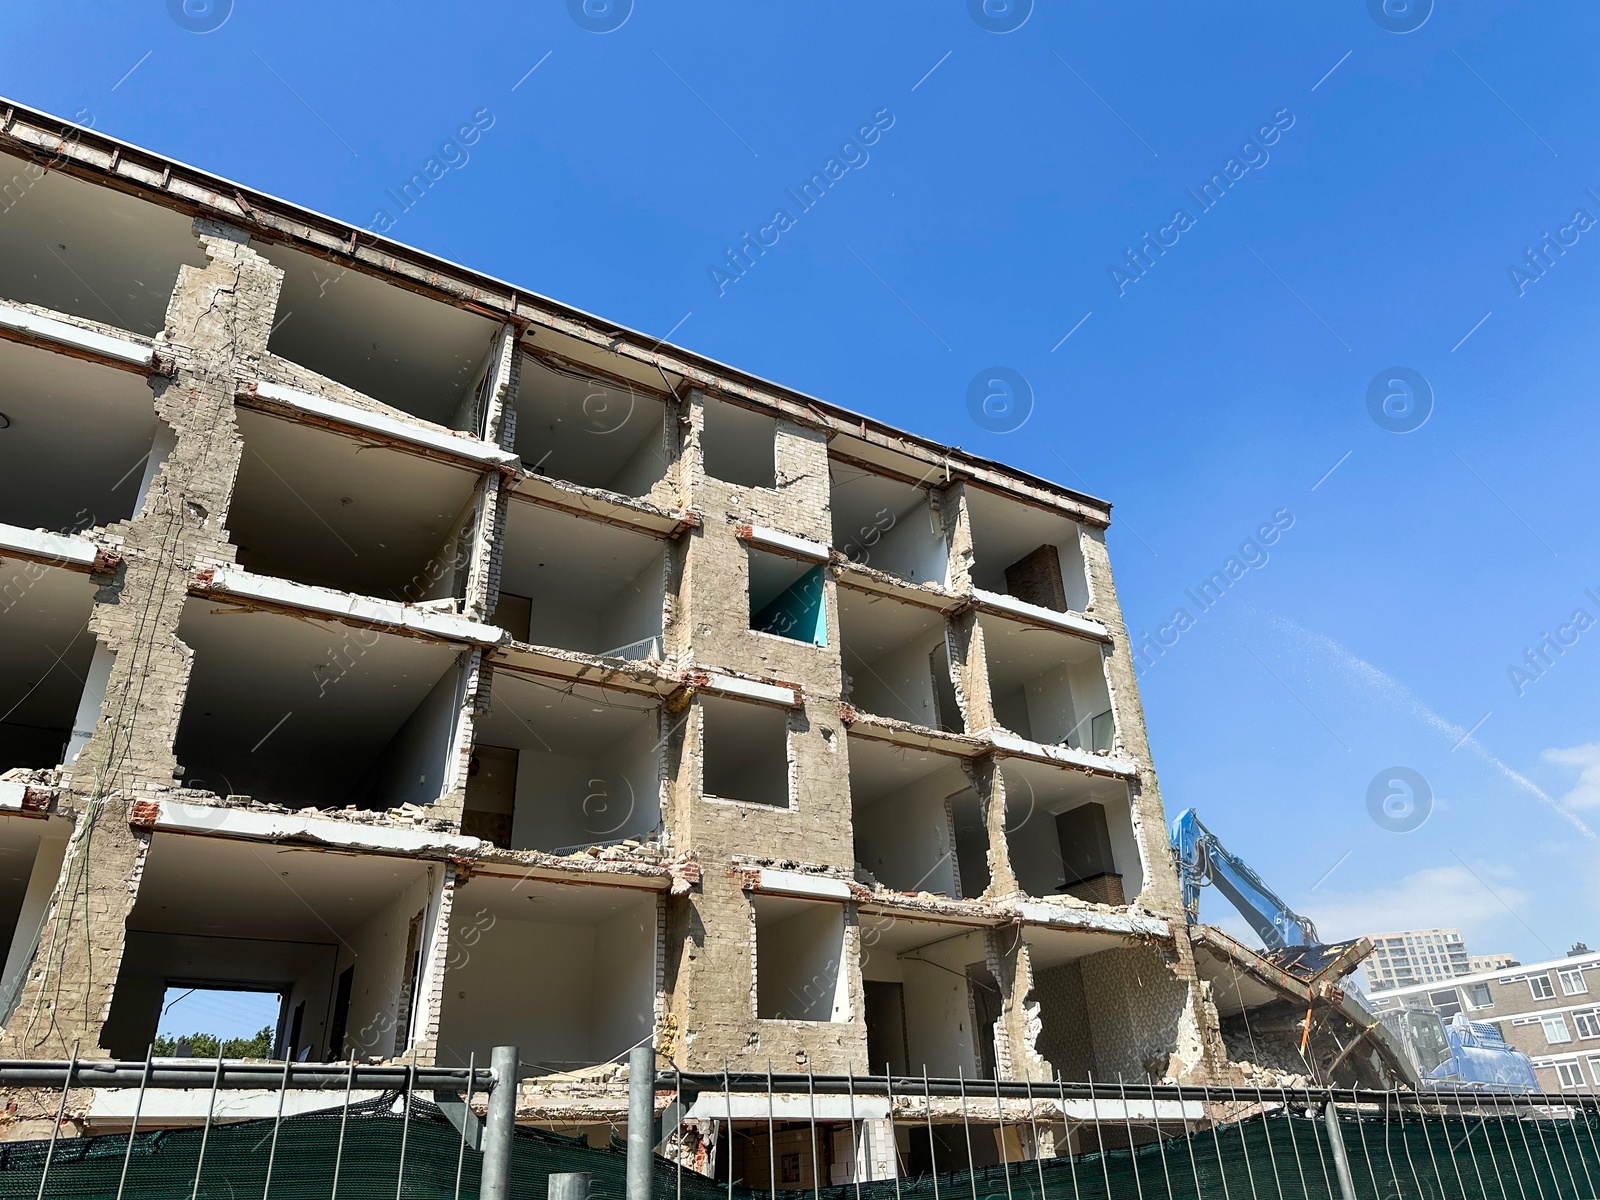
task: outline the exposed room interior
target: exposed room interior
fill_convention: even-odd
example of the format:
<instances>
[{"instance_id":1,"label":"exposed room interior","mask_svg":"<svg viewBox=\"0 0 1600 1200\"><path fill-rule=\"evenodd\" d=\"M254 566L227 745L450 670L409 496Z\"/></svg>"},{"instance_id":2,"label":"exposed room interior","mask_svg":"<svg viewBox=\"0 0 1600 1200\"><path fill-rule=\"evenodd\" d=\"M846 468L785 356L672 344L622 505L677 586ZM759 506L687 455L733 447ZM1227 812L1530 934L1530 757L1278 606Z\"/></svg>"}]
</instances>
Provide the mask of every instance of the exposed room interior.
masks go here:
<instances>
[{"instance_id":1,"label":"exposed room interior","mask_svg":"<svg viewBox=\"0 0 1600 1200\"><path fill-rule=\"evenodd\" d=\"M609 657L653 659L661 658L668 544L660 538L604 522L572 515L512 495L506 507L499 599L493 620L519 641Z\"/></svg>"},{"instance_id":2,"label":"exposed room interior","mask_svg":"<svg viewBox=\"0 0 1600 1200\"><path fill-rule=\"evenodd\" d=\"M1065 1081L1124 1079L1128 1084L1158 1082L1167 1073L1185 1009L1187 989L1173 974L1160 945L1133 943L1112 933L1031 926L1022 927L1029 950L1040 1025L1035 1047Z\"/></svg>"},{"instance_id":3,"label":"exposed room interior","mask_svg":"<svg viewBox=\"0 0 1600 1200\"><path fill-rule=\"evenodd\" d=\"M657 898L655 892L613 886L558 884L478 872L456 890L451 913L451 963L445 978L439 1028L439 1064L464 1066L474 1054L478 1063L488 1062L493 1046L518 1046L523 1066L539 1074L590 1066L622 1055L648 1035L655 1021Z\"/></svg>"},{"instance_id":4,"label":"exposed room interior","mask_svg":"<svg viewBox=\"0 0 1600 1200\"><path fill-rule=\"evenodd\" d=\"M978 798L957 758L903 747L854 733L848 737L850 791L856 862L888 889L912 893L923 892L955 898L980 896L989 884L988 839Z\"/></svg>"},{"instance_id":5,"label":"exposed room interior","mask_svg":"<svg viewBox=\"0 0 1600 1200\"><path fill-rule=\"evenodd\" d=\"M1115 729L1100 642L983 613L977 619L982 630L994 715L999 724L1019 737L1046 745L1056 745L1108 754L1114 749Z\"/></svg>"},{"instance_id":6,"label":"exposed room interior","mask_svg":"<svg viewBox=\"0 0 1600 1200\"><path fill-rule=\"evenodd\" d=\"M170 430L157 418L149 382L139 375L30 346L0 340L0 523L72 534L132 517L170 444Z\"/></svg>"},{"instance_id":7,"label":"exposed room interior","mask_svg":"<svg viewBox=\"0 0 1600 1200\"><path fill-rule=\"evenodd\" d=\"M704 426L701 436L701 443L705 473L712 478L734 485L769 489L776 487L776 419L772 416L708 395L704 399Z\"/></svg>"},{"instance_id":8,"label":"exposed room interior","mask_svg":"<svg viewBox=\"0 0 1600 1200\"><path fill-rule=\"evenodd\" d=\"M1144 888L1143 868L1131 816L1129 790L1124 781L1057 765L1006 757L999 765L1006 796L1006 833L1011 864L1023 892L1040 897L1065 895L1089 902L1118 905L1131 902Z\"/></svg>"},{"instance_id":9,"label":"exposed room interior","mask_svg":"<svg viewBox=\"0 0 1600 1200\"><path fill-rule=\"evenodd\" d=\"M881 1074L887 1061L895 1074L920 1074L925 1070L931 1078L992 1078L994 1073L993 1025L1000 1013L999 989L987 967L987 932L953 923L908 918L903 915L863 914L860 919L861 961L870 1068Z\"/></svg>"},{"instance_id":10,"label":"exposed room interior","mask_svg":"<svg viewBox=\"0 0 1600 1200\"><path fill-rule=\"evenodd\" d=\"M22 975L31 960L57 884L74 823L64 816L41 817L18 814L0 814L0 937L7 949L0 981L0 1020L8 1020L22 983Z\"/></svg>"},{"instance_id":11,"label":"exposed room interior","mask_svg":"<svg viewBox=\"0 0 1600 1200\"><path fill-rule=\"evenodd\" d=\"M781 807L791 806L788 745L788 711L763 704L702 695L699 699L702 782L702 795L712 798Z\"/></svg>"},{"instance_id":12,"label":"exposed room interior","mask_svg":"<svg viewBox=\"0 0 1600 1200\"><path fill-rule=\"evenodd\" d=\"M181 265L203 266L207 259L185 215L108 188L95 186L59 171L45 171L9 154L0 156L7 187L4 221L0 223L0 302L26 302L148 336L160 333Z\"/></svg>"},{"instance_id":13,"label":"exposed room interior","mask_svg":"<svg viewBox=\"0 0 1600 1200\"><path fill-rule=\"evenodd\" d=\"M524 353L521 362L519 386L515 400L516 424L514 449L529 473L634 497L646 495L667 472L668 455L665 431L666 402L659 393L619 379L588 372L563 361Z\"/></svg>"},{"instance_id":14,"label":"exposed room interior","mask_svg":"<svg viewBox=\"0 0 1600 1200\"><path fill-rule=\"evenodd\" d=\"M285 273L268 351L412 416L481 437L484 408L480 392L501 325L456 307L385 283L357 270L272 242L254 241L251 246Z\"/></svg>"},{"instance_id":15,"label":"exposed room interior","mask_svg":"<svg viewBox=\"0 0 1600 1200\"><path fill-rule=\"evenodd\" d=\"M836 591L846 701L862 711L948 732L965 732L965 724L951 672L945 618L936 611L840 584Z\"/></svg>"},{"instance_id":16,"label":"exposed room interior","mask_svg":"<svg viewBox=\"0 0 1600 1200\"><path fill-rule=\"evenodd\" d=\"M335 1061L354 1056L398 1057L407 1049L443 867L411 859L162 832L154 834L127 927L127 941L102 1042L113 1057L141 1060L158 1030L164 995L172 985L276 992L286 997L276 1054L303 1061Z\"/></svg>"},{"instance_id":17,"label":"exposed room interior","mask_svg":"<svg viewBox=\"0 0 1600 1200\"><path fill-rule=\"evenodd\" d=\"M827 626L823 570L821 565L749 547L747 551L750 628L755 631L820 646L827 645Z\"/></svg>"},{"instance_id":18,"label":"exposed room interior","mask_svg":"<svg viewBox=\"0 0 1600 1200\"><path fill-rule=\"evenodd\" d=\"M973 580L976 588L1010 596L1036 606L1056 611L1084 612L1089 602L1087 578L1079 540L1081 534L1077 522L1054 512L969 485L966 492L974 553Z\"/></svg>"},{"instance_id":19,"label":"exposed room interior","mask_svg":"<svg viewBox=\"0 0 1600 1200\"><path fill-rule=\"evenodd\" d=\"M498 668L492 674L490 712L477 718L461 831L504 847L566 853L589 846L655 835L661 823L660 786L663 758L659 703L649 697L611 689L536 679Z\"/></svg>"},{"instance_id":20,"label":"exposed room interior","mask_svg":"<svg viewBox=\"0 0 1600 1200\"><path fill-rule=\"evenodd\" d=\"M223 795L247 795L297 809L305 806L387 808L403 803L430 804L441 794L464 698L466 648L344 625L330 619L300 618L193 597L186 604L177 635L195 654L175 747L185 786Z\"/></svg>"},{"instance_id":21,"label":"exposed room interior","mask_svg":"<svg viewBox=\"0 0 1600 1200\"><path fill-rule=\"evenodd\" d=\"M0 563L0 773L13 768L49 768L65 763L75 729L92 730L104 695L105 675L100 676L98 693L86 687L98 656L109 667L107 651L97 651L97 641L88 624L97 587L89 576L70 570L8 559ZM79 716L83 700L88 699L92 710Z\"/></svg>"},{"instance_id":22,"label":"exposed room interior","mask_svg":"<svg viewBox=\"0 0 1600 1200\"><path fill-rule=\"evenodd\" d=\"M843 1022L849 1020L848 971L843 969L845 924L842 904L770 895L752 895L756 943L753 965L757 977L757 1019L818 1022Z\"/></svg>"},{"instance_id":23,"label":"exposed room interior","mask_svg":"<svg viewBox=\"0 0 1600 1200\"><path fill-rule=\"evenodd\" d=\"M854 563L890 573L914 583L947 584L948 557L942 519L930 501L936 492L929 486L919 486L867 470L852 463L829 458L833 547Z\"/></svg>"},{"instance_id":24,"label":"exposed room interior","mask_svg":"<svg viewBox=\"0 0 1600 1200\"><path fill-rule=\"evenodd\" d=\"M242 567L251 572L402 602L447 601L463 596L470 565L481 473L302 423L242 408L237 413L244 448L227 524Z\"/></svg>"}]
</instances>

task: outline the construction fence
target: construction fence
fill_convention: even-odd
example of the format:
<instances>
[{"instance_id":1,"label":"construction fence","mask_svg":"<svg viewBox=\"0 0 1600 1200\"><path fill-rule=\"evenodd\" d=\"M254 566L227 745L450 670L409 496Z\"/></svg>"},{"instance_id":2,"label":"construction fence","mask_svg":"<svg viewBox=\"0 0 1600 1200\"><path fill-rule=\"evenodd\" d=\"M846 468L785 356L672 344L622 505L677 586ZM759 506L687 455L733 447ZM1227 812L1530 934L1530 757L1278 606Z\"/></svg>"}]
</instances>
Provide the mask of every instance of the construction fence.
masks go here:
<instances>
[{"instance_id":1,"label":"construction fence","mask_svg":"<svg viewBox=\"0 0 1600 1200\"><path fill-rule=\"evenodd\" d=\"M900 1146L922 1135L936 1170L910 1170L911 1157L895 1152L901 1175L878 1179L786 1186L774 1168L758 1188L736 1179L732 1155L711 1159L722 1179L686 1167L682 1136L696 1091L761 1100L765 1080L747 1076L656 1077L654 1095L677 1094L655 1136L673 1156L655 1155L644 1192L628 1192L627 1155L615 1134L609 1146L523 1126L513 1131L506 1191L483 1191L483 1124L468 1115L474 1086L480 1101L493 1079L430 1079L425 1070L403 1074L401 1085L372 1099L344 1102L323 1076L329 1107L298 1114L204 1123L192 1128L138 1129L137 1112L129 1132L0 1144L0 1198L269 1198L467 1197L494 1194L545 1200L552 1175L587 1174L584 1193L593 1200L971 1200L1575 1200L1600 1196L1600 1111L1594 1097L1249 1090L1109 1085L960 1082L961 1118L935 1130L933 1112L959 1081L850 1078L850 1098L888 1095L921 1107L921 1120L895 1108ZM1050 1129L1086 1100L1096 1110L1089 1120L1069 1119L1052 1155ZM968 1112L966 1094L979 1085L1006 1102ZM1028 1135L994 1138L983 1120L1019 1123ZM1162 1118L1177 1103L1210 1114L1203 1120ZM729 1134L727 1123L698 1119L699 1131L712 1139ZM834 1080L806 1080L811 1096L838 1095ZM983 1166L984 1152L999 1144L1001 1161ZM812 1152L827 1140L813 1122ZM1047 1149L1021 1157L1015 1145ZM738 1122L760 1135L762 1120ZM284 1070L282 1093L297 1085ZM954 1152L932 1154L936 1139ZM1101 1147L1067 1154L1067 1145ZM794 1076L779 1084L791 1096ZM441 1104L425 1098L431 1084Z\"/></svg>"}]
</instances>

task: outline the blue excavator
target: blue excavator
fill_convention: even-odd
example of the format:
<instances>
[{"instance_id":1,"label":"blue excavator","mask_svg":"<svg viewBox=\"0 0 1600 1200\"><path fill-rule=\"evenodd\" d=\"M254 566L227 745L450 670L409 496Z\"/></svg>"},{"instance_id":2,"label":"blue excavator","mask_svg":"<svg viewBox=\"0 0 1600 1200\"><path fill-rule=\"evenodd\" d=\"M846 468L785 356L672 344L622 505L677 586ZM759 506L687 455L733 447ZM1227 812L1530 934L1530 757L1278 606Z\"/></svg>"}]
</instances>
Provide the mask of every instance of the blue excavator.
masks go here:
<instances>
[{"instance_id":1,"label":"blue excavator","mask_svg":"<svg viewBox=\"0 0 1600 1200\"><path fill-rule=\"evenodd\" d=\"M1381 1053L1397 1079L1421 1088L1519 1092L1540 1091L1529 1057L1507 1044L1492 1025L1471 1021L1458 1011L1446 1022L1431 1006L1399 1004L1376 1013L1359 990L1340 981L1373 949L1369 941L1324 943L1311 920L1292 910L1248 864L1227 850L1190 808L1172 822L1170 836L1185 914L1197 947L1203 947L1214 960L1232 967L1233 995L1243 1010L1248 989L1239 985L1241 965L1259 982L1274 986L1280 997L1307 1001L1306 1031L1309 1037L1311 1005L1320 1000L1334 1005ZM1249 950L1222 932L1198 923L1200 894L1203 886L1215 886L1250 924L1266 948L1264 954Z\"/></svg>"}]
</instances>

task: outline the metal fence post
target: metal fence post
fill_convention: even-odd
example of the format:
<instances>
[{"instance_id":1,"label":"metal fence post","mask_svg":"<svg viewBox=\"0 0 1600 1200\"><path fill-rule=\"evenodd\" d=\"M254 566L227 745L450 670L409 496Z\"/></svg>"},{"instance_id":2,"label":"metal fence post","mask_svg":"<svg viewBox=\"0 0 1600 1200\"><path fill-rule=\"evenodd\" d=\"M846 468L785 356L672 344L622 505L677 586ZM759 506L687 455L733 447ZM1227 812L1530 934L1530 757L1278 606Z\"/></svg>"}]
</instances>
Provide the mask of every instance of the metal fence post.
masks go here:
<instances>
[{"instance_id":1,"label":"metal fence post","mask_svg":"<svg viewBox=\"0 0 1600 1200\"><path fill-rule=\"evenodd\" d=\"M633 1048L630 1054L629 1075L629 1110L627 1130L626 1183L627 1200L650 1200L653 1151L655 1052L652 1044L647 1043Z\"/></svg>"},{"instance_id":2,"label":"metal fence post","mask_svg":"<svg viewBox=\"0 0 1600 1200\"><path fill-rule=\"evenodd\" d=\"M567 1173L552 1173L548 1176L547 1193L547 1200L589 1200L592 1176L590 1172L571 1172Z\"/></svg>"},{"instance_id":3,"label":"metal fence post","mask_svg":"<svg viewBox=\"0 0 1600 1200\"><path fill-rule=\"evenodd\" d=\"M1339 1118L1333 1101L1330 1096L1324 1111L1325 1126L1341 1194L1344 1200L1357 1200L1348 1158L1339 1123Z\"/></svg>"},{"instance_id":4,"label":"metal fence post","mask_svg":"<svg viewBox=\"0 0 1600 1200\"><path fill-rule=\"evenodd\" d=\"M518 1047L494 1047L490 1056L495 1083L489 1095L482 1143L483 1149L480 1194L483 1200L511 1200L510 1173L514 1133L520 1052Z\"/></svg>"}]
</instances>

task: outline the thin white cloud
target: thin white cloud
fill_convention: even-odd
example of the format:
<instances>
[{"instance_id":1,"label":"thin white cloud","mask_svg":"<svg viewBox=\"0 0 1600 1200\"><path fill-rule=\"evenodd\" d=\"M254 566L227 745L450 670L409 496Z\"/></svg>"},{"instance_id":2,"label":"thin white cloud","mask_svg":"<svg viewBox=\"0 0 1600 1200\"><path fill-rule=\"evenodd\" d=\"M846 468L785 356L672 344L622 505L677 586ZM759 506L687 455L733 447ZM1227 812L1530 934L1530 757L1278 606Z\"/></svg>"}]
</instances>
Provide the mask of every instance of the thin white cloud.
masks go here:
<instances>
[{"instance_id":1,"label":"thin white cloud","mask_svg":"<svg viewBox=\"0 0 1600 1200\"><path fill-rule=\"evenodd\" d=\"M1356 681L1378 693L1391 704L1406 711L1447 738L1452 749L1459 748L1472 754L1527 794L1533 797L1592 841L1600 841L1600 837L1573 813L1530 780L1483 747L1469 731L1440 716L1403 684L1325 635L1308 630L1288 618L1273 615L1271 622L1284 633L1330 658Z\"/></svg>"},{"instance_id":2,"label":"thin white cloud","mask_svg":"<svg viewBox=\"0 0 1600 1200\"><path fill-rule=\"evenodd\" d=\"M1310 913L1324 941L1338 941L1381 932L1442 927L1464 929L1506 919L1524 906L1528 898L1524 892L1497 882L1491 888L1481 877L1491 873L1483 868L1476 874L1466 866L1442 866L1423 869L1404 877L1391 887L1330 894L1318 900ZM1476 944L1469 935L1468 945Z\"/></svg>"},{"instance_id":3,"label":"thin white cloud","mask_svg":"<svg viewBox=\"0 0 1600 1200\"><path fill-rule=\"evenodd\" d=\"M1572 789L1561 798L1561 803L1573 808L1589 808L1600 807L1600 743L1590 743L1568 748L1551 748L1544 751L1542 756L1545 761L1561 766L1579 769L1578 777Z\"/></svg>"}]
</instances>

